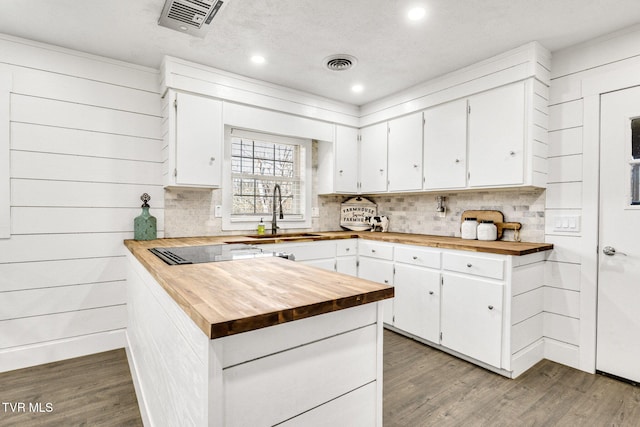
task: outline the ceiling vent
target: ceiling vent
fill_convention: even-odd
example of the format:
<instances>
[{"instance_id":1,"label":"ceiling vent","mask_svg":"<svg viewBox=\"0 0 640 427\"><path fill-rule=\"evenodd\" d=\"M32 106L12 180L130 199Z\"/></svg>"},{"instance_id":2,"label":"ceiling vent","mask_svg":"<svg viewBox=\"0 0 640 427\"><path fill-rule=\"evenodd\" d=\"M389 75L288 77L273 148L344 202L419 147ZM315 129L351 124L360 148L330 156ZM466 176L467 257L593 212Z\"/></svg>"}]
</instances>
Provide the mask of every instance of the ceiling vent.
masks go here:
<instances>
[{"instance_id":1,"label":"ceiling vent","mask_svg":"<svg viewBox=\"0 0 640 427\"><path fill-rule=\"evenodd\" d=\"M223 5L223 1L219 0L166 0L159 20L158 25L197 37L204 38L210 27L210 23Z\"/></svg>"},{"instance_id":2,"label":"ceiling vent","mask_svg":"<svg viewBox=\"0 0 640 427\"><path fill-rule=\"evenodd\" d=\"M324 59L324 63L327 69L334 71L345 71L354 68L357 64L357 58L350 55L342 54L338 54L336 55L332 55Z\"/></svg>"}]
</instances>

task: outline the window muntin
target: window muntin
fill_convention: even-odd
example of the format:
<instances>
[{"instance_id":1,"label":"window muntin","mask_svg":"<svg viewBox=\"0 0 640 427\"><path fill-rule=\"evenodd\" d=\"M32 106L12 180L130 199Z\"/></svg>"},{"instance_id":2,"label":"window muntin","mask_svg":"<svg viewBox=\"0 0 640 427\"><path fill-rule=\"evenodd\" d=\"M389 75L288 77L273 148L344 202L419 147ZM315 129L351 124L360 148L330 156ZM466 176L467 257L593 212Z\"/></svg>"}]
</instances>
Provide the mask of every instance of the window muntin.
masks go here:
<instances>
[{"instance_id":1,"label":"window muntin","mask_svg":"<svg viewBox=\"0 0 640 427\"><path fill-rule=\"evenodd\" d=\"M265 135L263 139L231 136L231 145L232 217L258 216L263 217L270 215L273 211L273 194L276 183L280 185L282 196L282 203L284 214L291 218L300 218L304 214L303 210L304 202L302 192L304 173L304 164L305 148L302 144L275 142L269 141L269 136Z\"/></svg>"}]
</instances>

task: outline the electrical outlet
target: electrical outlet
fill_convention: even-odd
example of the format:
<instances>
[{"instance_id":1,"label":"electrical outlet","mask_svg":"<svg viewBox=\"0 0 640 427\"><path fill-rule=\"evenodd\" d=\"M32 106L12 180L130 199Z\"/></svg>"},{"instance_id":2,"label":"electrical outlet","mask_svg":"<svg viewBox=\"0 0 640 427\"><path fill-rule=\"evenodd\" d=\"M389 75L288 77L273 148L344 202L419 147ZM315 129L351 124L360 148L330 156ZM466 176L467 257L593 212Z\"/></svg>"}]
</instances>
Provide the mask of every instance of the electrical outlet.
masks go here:
<instances>
[{"instance_id":1,"label":"electrical outlet","mask_svg":"<svg viewBox=\"0 0 640 427\"><path fill-rule=\"evenodd\" d=\"M316 218L320 216L319 209L318 207L312 207L312 217L316 217Z\"/></svg>"},{"instance_id":2,"label":"electrical outlet","mask_svg":"<svg viewBox=\"0 0 640 427\"><path fill-rule=\"evenodd\" d=\"M215 205L214 212L214 216L217 218L222 218L222 206L220 205Z\"/></svg>"}]
</instances>

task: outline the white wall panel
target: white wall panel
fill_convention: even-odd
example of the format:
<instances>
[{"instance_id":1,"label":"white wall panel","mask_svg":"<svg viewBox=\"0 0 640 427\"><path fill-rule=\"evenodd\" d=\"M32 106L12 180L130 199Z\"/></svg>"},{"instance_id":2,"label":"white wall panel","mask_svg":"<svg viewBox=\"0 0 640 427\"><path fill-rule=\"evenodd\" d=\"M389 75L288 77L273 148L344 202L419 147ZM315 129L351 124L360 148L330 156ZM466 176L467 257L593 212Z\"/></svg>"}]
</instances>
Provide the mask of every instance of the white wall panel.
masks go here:
<instances>
[{"instance_id":1,"label":"white wall panel","mask_svg":"<svg viewBox=\"0 0 640 427\"><path fill-rule=\"evenodd\" d=\"M126 328L126 305L114 306L47 315L0 321L0 335L3 339L0 343L0 348L8 348L49 341L99 332L110 331Z\"/></svg>"},{"instance_id":2,"label":"white wall panel","mask_svg":"<svg viewBox=\"0 0 640 427\"><path fill-rule=\"evenodd\" d=\"M565 343L575 345L579 345L579 337L580 323L579 319L564 316L552 313L544 313L544 336Z\"/></svg>"},{"instance_id":3,"label":"white wall panel","mask_svg":"<svg viewBox=\"0 0 640 427\"><path fill-rule=\"evenodd\" d=\"M158 180L161 173L161 164L124 160L109 159L58 154L37 153L17 151L12 151L11 156L12 167L11 174L13 178L21 178L111 183L144 184L158 185Z\"/></svg>"},{"instance_id":4,"label":"white wall panel","mask_svg":"<svg viewBox=\"0 0 640 427\"><path fill-rule=\"evenodd\" d=\"M549 169L548 178L549 183L573 182L582 181L582 169L583 159L581 154L567 156L548 158L548 165Z\"/></svg>"},{"instance_id":5,"label":"white wall panel","mask_svg":"<svg viewBox=\"0 0 640 427\"><path fill-rule=\"evenodd\" d=\"M62 207L12 207L12 235L29 234L83 233L128 232L134 232L134 218L141 214L141 208L82 208L74 207L70 208ZM158 230L164 230L164 215L156 218Z\"/></svg>"},{"instance_id":6,"label":"white wall panel","mask_svg":"<svg viewBox=\"0 0 640 427\"><path fill-rule=\"evenodd\" d=\"M567 155L581 154L583 150L582 143L582 139L583 127L577 127L575 128L563 129L551 132L549 132L549 140L548 153L549 157L553 157Z\"/></svg>"},{"instance_id":7,"label":"white wall panel","mask_svg":"<svg viewBox=\"0 0 640 427\"><path fill-rule=\"evenodd\" d=\"M512 274L512 287L511 292L513 297L514 296L521 294L543 286L544 284L544 270L545 262L538 262L533 264L525 265L515 268Z\"/></svg>"},{"instance_id":8,"label":"white wall panel","mask_svg":"<svg viewBox=\"0 0 640 427\"><path fill-rule=\"evenodd\" d=\"M511 324L514 325L519 323L529 318L539 314L543 311L543 304L545 292L543 287L538 288L513 297L512 302Z\"/></svg>"},{"instance_id":9,"label":"white wall panel","mask_svg":"<svg viewBox=\"0 0 640 427\"><path fill-rule=\"evenodd\" d=\"M93 283L121 281L126 278L125 259L122 255L118 257L93 258L47 261L23 262L0 264L0 292L42 288Z\"/></svg>"},{"instance_id":10,"label":"white wall panel","mask_svg":"<svg viewBox=\"0 0 640 427\"><path fill-rule=\"evenodd\" d=\"M511 353L513 354L519 351L543 337L543 313L541 312L536 315L529 318L513 326L511 334L512 339L511 342Z\"/></svg>"},{"instance_id":11,"label":"white wall panel","mask_svg":"<svg viewBox=\"0 0 640 427\"><path fill-rule=\"evenodd\" d=\"M549 107L549 131L552 131L582 126L583 122L583 103L581 99L579 100L573 101L561 104L553 105Z\"/></svg>"},{"instance_id":12,"label":"white wall panel","mask_svg":"<svg viewBox=\"0 0 640 427\"><path fill-rule=\"evenodd\" d=\"M2 34L0 38L0 50L2 54L4 63L77 77L85 79L99 81L136 89L158 93L158 70L75 51Z\"/></svg>"},{"instance_id":13,"label":"white wall panel","mask_svg":"<svg viewBox=\"0 0 640 427\"><path fill-rule=\"evenodd\" d=\"M159 212L164 206L164 191L161 185L127 184L101 183L87 182L23 179L11 179L12 206L66 207L119 208L139 208L142 204L140 197L143 193L147 193L151 196L150 207L150 214L159 217Z\"/></svg>"},{"instance_id":14,"label":"white wall panel","mask_svg":"<svg viewBox=\"0 0 640 427\"><path fill-rule=\"evenodd\" d=\"M560 262L548 261L545 266L545 285L556 288L560 288L575 291L580 291L581 269L581 264L573 264Z\"/></svg>"},{"instance_id":15,"label":"white wall panel","mask_svg":"<svg viewBox=\"0 0 640 427\"><path fill-rule=\"evenodd\" d=\"M576 264L581 264L582 256L585 250L582 243L582 239L578 236L565 236L549 235L545 237L546 242L554 244L554 248L549 255L548 261L564 262ZM595 247L593 249L595 252Z\"/></svg>"},{"instance_id":16,"label":"white wall panel","mask_svg":"<svg viewBox=\"0 0 640 427\"><path fill-rule=\"evenodd\" d=\"M5 320L59 313L125 304L126 298L125 280L115 282L108 282L78 285L72 285L40 289L0 292L0 321Z\"/></svg>"},{"instance_id":17,"label":"white wall panel","mask_svg":"<svg viewBox=\"0 0 640 427\"><path fill-rule=\"evenodd\" d=\"M578 209L582 207L582 182L572 182L570 183L555 183L547 185L546 198L546 209Z\"/></svg>"},{"instance_id":18,"label":"white wall panel","mask_svg":"<svg viewBox=\"0 0 640 427\"><path fill-rule=\"evenodd\" d=\"M580 318L580 292L564 289L555 288L547 286L544 289L544 311L547 313L553 313L578 319Z\"/></svg>"},{"instance_id":19,"label":"white wall panel","mask_svg":"<svg viewBox=\"0 0 640 427\"><path fill-rule=\"evenodd\" d=\"M75 129L62 128L26 123L11 123L11 144L13 150L44 152L49 153L70 154L117 159L134 160L149 162L162 162L161 155L162 141L157 139L120 135Z\"/></svg>"}]
</instances>

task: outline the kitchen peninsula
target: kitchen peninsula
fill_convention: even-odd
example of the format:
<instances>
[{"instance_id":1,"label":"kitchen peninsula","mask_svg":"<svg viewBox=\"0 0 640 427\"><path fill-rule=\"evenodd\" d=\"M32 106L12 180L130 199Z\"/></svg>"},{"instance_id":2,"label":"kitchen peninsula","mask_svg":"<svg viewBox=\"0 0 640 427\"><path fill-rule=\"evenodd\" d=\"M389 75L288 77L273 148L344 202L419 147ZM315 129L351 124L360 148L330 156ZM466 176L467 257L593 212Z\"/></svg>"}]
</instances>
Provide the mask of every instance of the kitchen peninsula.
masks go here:
<instances>
[{"instance_id":1,"label":"kitchen peninsula","mask_svg":"<svg viewBox=\"0 0 640 427\"><path fill-rule=\"evenodd\" d=\"M128 354L143 417L151 418L151 424L213 426L254 425L308 425L319 419L355 425L382 425L382 299L394 297L392 287L311 267L274 257L189 265L169 266L147 250L157 246L190 246L223 243L234 238L184 238L142 242L125 241L129 249L128 302Z\"/></svg>"}]
</instances>

